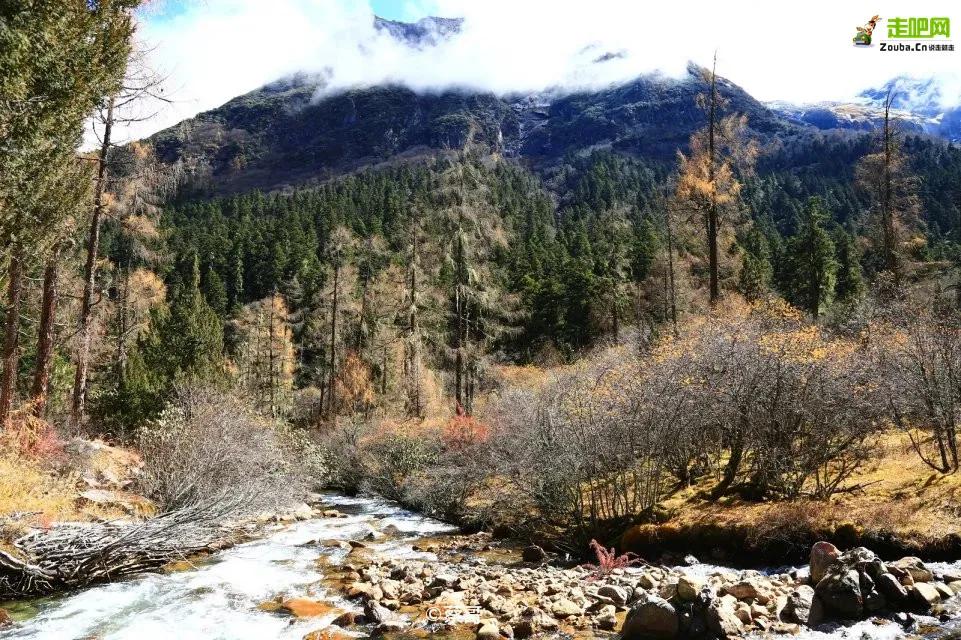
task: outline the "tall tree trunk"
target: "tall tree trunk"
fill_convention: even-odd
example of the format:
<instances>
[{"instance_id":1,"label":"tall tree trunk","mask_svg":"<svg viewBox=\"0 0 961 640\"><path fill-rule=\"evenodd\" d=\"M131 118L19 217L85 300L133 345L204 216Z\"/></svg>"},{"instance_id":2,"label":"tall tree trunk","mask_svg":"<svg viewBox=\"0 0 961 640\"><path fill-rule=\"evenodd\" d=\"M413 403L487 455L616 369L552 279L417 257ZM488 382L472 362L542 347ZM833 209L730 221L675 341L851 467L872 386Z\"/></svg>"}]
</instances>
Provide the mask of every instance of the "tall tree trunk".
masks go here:
<instances>
[{"instance_id":1,"label":"tall tree trunk","mask_svg":"<svg viewBox=\"0 0 961 640\"><path fill-rule=\"evenodd\" d=\"M666 209L666 228L667 242L670 303L670 314L672 325L674 336L679 336L676 297L676 290L673 237L673 230L670 209Z\"/></svg>"},{"instance_id":2,"label":"tall tree trunk","mask_svg":"<svg viewBox=\"0 0 961 640\"><path fill-rule=\"evenodd\" d=\"M56 317L59 294L58 286L59 264L61 247L58 242L51 251L44 273L40 323L38 333L36 363L31 394L33 401L32 409L35 416L42 417L46 414L50 376L52 367Z\"/></svg>"},{"instance_id":3,"label":"tall tree trunk","mask_svg":"<svg viewBox=\"0 0 961 640\"><path fill-rule=\"evenodd\" d=\"M336 350L339 283L340 265L338 261L334 268L334 275L332 305L330 349L329 367L328 400L328 415L336 418Z\"/></svg>"},{"instance_id":4,"label":"tall tree trunk","mask_svg":"<svg viewBox=\"0 0 961 640\"><path fill-rule=\"evenodd\" d=\"M16 382L19 365L19 325L22 297L23 273L23 249L18 240L14 242L10 255L8 269L7 308L4 331L4 337L2 358L3 362L3 372L0 381L0 425L6 425L9 420L14 398Z\"/></svg>"},{"instance_id":5,"label":"tall tree trunk","mask_svg":"<svg viewBox=\"0 0 961 640\"><path fill-rule=\"evenodd\" d=\"M81 304L79 344L76 359L76 368L71 411L71 422L75 430L79 430L85 416L85 405L88 382L90 349L92 340L93 318L93 293L96 282L96 271L107 174L107 160L110 148L115 99L111 96L108 106L95 186L94 203L91 219L87 247L84 287Z\"/></svg>"},{"instance_id":6,"label":"tall tree trunk","mask_svg":"<svg viewBox=\"0 0 961 640\"><path fill-rule=\"evenodd\" d=\"M893 178L892 173L893 151L893 143L890 119L891 95L889 94L885 104L884 126L883 133L884 157L882 205L882 231L884 247L885 266L891 272L895 287L899 287L901 276L898 261L896 242L896 233L893 208Z\"/></svg>"},{"instance_id":7,"label":"tall tree trunk","mask_svg":"<svg viewBox=\"0 0 961 640\"><path fill-rule=\"evenodd\" d=\"M718 235L719 221L718 206L716 196L712 193L707 222L707 236L709 252L710 286L710 305L715 305L720 298L719 279ZM715 157L716 153L715 135L717 111L716 62L716 53L715 53L711 76L711 82L709 104L709 121L708 144L709 162L708 166L709 182L713 184L716 178Z\"/></svg>"},{"instance_id":8,"label":"tall tree trunk","mask_svg":"<svg viewBox=\"0 0 961 640\"><path fill-rule=\"evenodd\" d=\"M458 233L456 249L455 301L455 391L456 409L459 411L463 409L464 403L463 391L464 365L463 349L464 329L464 318L462 288L463 247L460 229L458 229Z\"/></svg>"}]
</instances>

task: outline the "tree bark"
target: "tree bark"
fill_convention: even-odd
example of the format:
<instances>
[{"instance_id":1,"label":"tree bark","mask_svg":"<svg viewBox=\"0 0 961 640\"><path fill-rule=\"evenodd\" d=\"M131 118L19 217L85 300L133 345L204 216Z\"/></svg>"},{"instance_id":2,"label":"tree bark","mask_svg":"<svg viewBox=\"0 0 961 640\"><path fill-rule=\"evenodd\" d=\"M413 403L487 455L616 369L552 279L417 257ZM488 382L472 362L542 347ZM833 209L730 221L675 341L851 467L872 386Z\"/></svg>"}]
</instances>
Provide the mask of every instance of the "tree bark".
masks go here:
<instances>
[{"instance_id":1,"label":"tree bark","mask_svg":"<svg viewBox=\"0 0 961 640\"><path fill-rule=\"evenodd\" d=\"M79 343L76 359L76 371L72 398L71 425L78 431L84 419L89 370L89 356L92 339L93 292L96 284L96 271L106 183L107 171L107 160L110 146L115 98L111 97L108 107L102 144L100 149L97 176L95 184L94 204L91 218L86 257L84 287L81 304Z\"/></svg>"},{"instance_id":2,"label":"tree bark","mask_svg":"<svg viewBox=\"0 0 961 640\"><path fill-rule=\"evenodd\" d=\"M15 242L11 252L8 267L7 308L4 331L4 338L2 358L3 364L3 372L0 381L0 425L6 425L9 420L15 393L16 380L19 366L19 324L22 299L23 269L23 249L19 242Z\"/></svg>"},{"instance_id":3,"label":"tree bark","mask_svg":"<svg viewBox=\"0 0 961 640\"><path fill-rule=\"evenodd\" d=\"M339 284L340 265L338 261L334 268L334 275L332 305L330 349L329 367L328 400L328 415L336 418L337 407L336 406L336 355L337 323Z\"/></svg>"},{"instance_id":4,"label":"tree bark","mask_svg":"<svg viewBox=\"0 0 961 640\"><path fill-rule=\"evenodd\" d=\"M719 221L719 214L716 196L712 193L707 222L707 234L709 253L710 285L710 305L715 305L720 299L719 279L718 233ZM709 181L713 184L716 176L715 161L715 138L717 99L716 76L716 53L711 74L711 83L709 103L709 130L708 134L709 172Z\"/></svg>"},{"instance_id":5,"label":"tree bark","mask_svg":"<svg viewBox=\"0 0 961 640\"><path fill-rule=\"evenodd\" d=\"M59 297L58 283L61 248L59 242L52 250L45 269L44 274L40 324L38 332L36 363L33 381L32 392L33 403L32 408L34 415L41 418L45 415L47 406L49 384L53 358L56 316Z\"/></svg>"}]
</instances>

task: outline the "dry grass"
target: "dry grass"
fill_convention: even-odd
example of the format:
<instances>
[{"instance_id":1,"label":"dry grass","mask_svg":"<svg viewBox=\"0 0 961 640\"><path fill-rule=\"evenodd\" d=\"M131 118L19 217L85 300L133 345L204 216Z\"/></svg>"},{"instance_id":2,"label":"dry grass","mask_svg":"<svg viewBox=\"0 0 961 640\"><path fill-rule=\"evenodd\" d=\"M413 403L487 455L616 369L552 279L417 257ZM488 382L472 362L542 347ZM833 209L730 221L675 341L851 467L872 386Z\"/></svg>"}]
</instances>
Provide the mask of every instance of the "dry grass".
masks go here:
<instances>
[{"instance_id":1,"label":"dry grass","mask_svg":"<svg viewBox=\"0 0 961 640\"><path fill-rule=\"evenodd\" d=\"M918 459L904 434L896 432L885 435L882 442L883 455L876 465L854 477L848 484L862 486L859 490L839 494L827 501L805 500L789 503L754 503L736 500L718 503L706 502L698 496L705 486L696 486L678 493L664 503L674 515L673 522L683 526L710 523L715 525L744 527L759 537L786 535L799 530L834 532L846 528L867 533L890 532L905 540L928 542L953 534L961 534L961 474L945 475L935 473Z\"/></svg>"}]
</instances>

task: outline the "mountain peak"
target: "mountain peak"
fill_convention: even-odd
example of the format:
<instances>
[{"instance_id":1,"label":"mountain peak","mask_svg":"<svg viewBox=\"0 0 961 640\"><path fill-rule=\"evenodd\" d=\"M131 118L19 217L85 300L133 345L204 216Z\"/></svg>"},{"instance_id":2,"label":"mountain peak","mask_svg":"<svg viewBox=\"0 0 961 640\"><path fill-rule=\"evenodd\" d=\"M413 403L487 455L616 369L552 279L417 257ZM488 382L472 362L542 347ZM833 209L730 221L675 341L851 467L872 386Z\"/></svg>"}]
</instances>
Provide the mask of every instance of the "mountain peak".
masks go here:
<instances>
[{"instance_id":1,"label":"mountain peak","mask_svg":"<svg viewBox=\"0 0 961 640\"><path fill-rule=\"evenodd\" d=\"M448 18L429 16L412 23L386 19L379 16L374 16L374 27L378 32L385 33L396 40L413 47L420 48L428 46L435 46L460 32L463 24L463 18Z\"/></svg>"}]
</instances>

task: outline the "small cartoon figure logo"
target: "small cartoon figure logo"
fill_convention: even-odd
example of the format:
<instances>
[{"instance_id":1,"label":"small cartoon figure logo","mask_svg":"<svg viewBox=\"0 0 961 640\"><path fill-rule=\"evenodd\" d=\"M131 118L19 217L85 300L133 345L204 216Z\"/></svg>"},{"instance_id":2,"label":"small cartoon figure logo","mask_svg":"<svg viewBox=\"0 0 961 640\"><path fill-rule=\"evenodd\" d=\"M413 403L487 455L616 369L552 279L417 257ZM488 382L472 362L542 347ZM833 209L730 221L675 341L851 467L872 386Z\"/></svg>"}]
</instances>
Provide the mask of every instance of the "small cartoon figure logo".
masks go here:
<instances>
[{"instance_id":1,"label":"small cartoon figure logo","mask_svg":"<svg viewBox=\"0 0 961 640\"><path fill-rule=\"evenodd\" d=\"M871 46L872 38L872 34L875 27L880 18L877 14L869 20L865 26L861 27L857 27L857 34L854 36L853 41L854 45L867 46Z\"/></svg>"}]
</instances>

